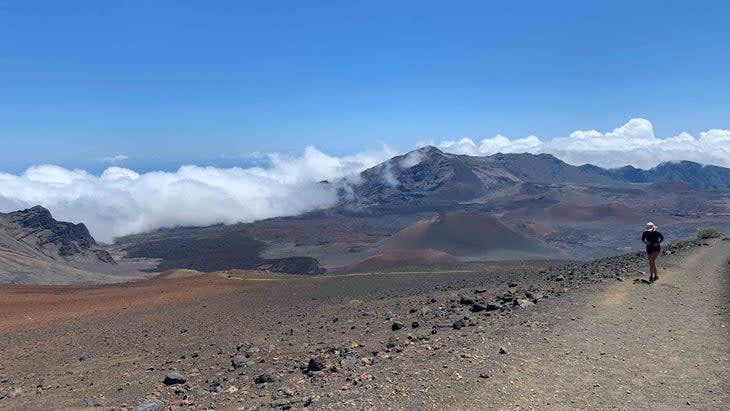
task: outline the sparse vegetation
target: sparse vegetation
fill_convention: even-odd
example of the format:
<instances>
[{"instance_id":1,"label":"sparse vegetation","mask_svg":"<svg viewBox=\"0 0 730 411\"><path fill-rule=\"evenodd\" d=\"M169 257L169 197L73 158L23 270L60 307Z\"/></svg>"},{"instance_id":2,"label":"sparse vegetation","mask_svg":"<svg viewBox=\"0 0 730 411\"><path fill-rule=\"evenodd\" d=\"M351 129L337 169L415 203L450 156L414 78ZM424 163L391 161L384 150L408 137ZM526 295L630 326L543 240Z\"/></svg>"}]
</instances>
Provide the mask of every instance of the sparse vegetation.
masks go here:
<instances>
[{"instance_id":1,"label":"sparse vegetation","mask_svg":"<svg viewBox=\"0 0 730 411\"><path fill-rule=\"evenodd\" d=\"M720 232L716 229L713 227L706 227L699 230L698 231L697 238L699 239L720 238L721 236Z\"/></svg>"}]
</instances>

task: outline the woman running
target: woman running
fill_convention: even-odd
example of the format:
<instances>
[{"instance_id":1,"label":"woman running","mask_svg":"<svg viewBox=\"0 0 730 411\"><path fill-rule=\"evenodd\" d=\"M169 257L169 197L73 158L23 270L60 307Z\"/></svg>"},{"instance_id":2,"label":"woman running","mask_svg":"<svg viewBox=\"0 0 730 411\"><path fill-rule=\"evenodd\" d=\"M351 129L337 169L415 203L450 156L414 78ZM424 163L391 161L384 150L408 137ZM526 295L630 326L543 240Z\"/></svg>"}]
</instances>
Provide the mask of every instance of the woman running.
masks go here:
<instances>
[{"instance_id":1,"label":"woman running","mask_svg":"<svg viewBox=\"0 0 730 411\"><path fill-rule=\"evenodd\" d=\"M657 230L657 226L650 222L646 226L646 231L643 232L642 237L642 242L646 244L646 248L650 269L650 276L649 281L653 282L659 279L656 263L656 259L661 249L661 243L664 239L663 235Z\"/></svg>"}]
</instances>

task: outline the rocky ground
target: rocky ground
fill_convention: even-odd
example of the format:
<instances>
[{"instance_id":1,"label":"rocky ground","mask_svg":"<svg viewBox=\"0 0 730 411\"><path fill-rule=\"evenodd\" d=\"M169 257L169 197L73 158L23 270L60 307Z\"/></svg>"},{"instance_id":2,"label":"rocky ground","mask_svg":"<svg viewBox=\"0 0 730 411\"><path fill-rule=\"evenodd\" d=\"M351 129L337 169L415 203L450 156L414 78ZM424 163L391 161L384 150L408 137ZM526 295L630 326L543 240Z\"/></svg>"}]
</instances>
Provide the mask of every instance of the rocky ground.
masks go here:
<instances>
[{"instance_id":1,"label":"rocky ground","mask_svg":"<svg viewBox=\"0 0 730 411\"><path fill-rule=\"evenodd\" d=\"M663 275L658 284L643 284L645 259L637 253L585 263L503 262L468 271L301 277L236 271L188 277L163 278L131 284L93 287L4 287L0 292L0 409L106 409L127 410L208 409L639 409L721 409L730 406L727 261L730 254L730 241L688 242L668 247L659 264Z\"/></svg>"}]
</instances>

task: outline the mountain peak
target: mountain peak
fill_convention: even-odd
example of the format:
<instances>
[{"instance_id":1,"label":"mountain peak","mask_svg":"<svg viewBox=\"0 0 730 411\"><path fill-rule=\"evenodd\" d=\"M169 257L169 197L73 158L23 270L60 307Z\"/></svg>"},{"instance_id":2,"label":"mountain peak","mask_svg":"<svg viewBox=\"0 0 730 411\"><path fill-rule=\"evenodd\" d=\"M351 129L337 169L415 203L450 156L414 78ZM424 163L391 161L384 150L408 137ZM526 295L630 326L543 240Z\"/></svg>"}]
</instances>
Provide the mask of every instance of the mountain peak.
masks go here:
<instances>
[{"instance_id":1,"label":"mountain peak","mask_svg":"<svg viewBox=\"0 0 730 411\"><path fill-rule=\"evenodd\" d=\"M428 146L424 146L410 152L412 152L417 151L423 153L437 153L444 154L444 152L438 148L434 146L430 145L426 145Z\"/></svg>"},{"instance_id":2,"label":"mountain peak","mask_svg":"<svg viewBox=\"0 0 730 411\"><path fill-rule=\"evenodd\" d=\"M433 146L429 145L428 146L424 146L411 151L401 156L395 157L394 156L393 160L400 159L399 163L406 168L417 163L425 160L434 158L439 157L448 157L452 156Z\"/></svg>"},{"instance_id":3,"label":"mountain peak","mask_svg":"<svg viewBox=\"0 0 730 411\"><path fill-rule=\"evenodd\" d=\"M26 228L49 228L55 221L52 216L51 212L47 209L39 205L30 208L9 213L9 216L12 221Z\"/></svg>"},{"instance_id":4,"label":"mountain peak","mask_svg":"<svg viewBox=\"0 0 730 411\"><path fill-rule=\"evenodd\" d=\"M94 260L105 262L113 262L113 258L105 251L96 248L97 244L85 225L55 220L50 211L42 206L38 205L27 209L11 212L6 214L0 213L0 228L17 241L22 242L41 251L48 256L74 259L81 255L91 254Z\"/></svg>"}]
</instances>

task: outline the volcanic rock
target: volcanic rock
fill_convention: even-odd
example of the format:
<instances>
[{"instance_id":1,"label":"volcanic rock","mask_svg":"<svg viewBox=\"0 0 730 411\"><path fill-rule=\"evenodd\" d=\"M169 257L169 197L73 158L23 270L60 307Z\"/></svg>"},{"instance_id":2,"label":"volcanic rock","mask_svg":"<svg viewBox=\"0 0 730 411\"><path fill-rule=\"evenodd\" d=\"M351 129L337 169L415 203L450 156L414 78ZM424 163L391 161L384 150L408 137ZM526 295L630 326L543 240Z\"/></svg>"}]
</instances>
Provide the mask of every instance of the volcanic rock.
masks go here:
<instances>
[{"instance_id":1,"label":"volcanic rock","mask_svg":"<svg viewBox=\"0 0 730 411\"><path fill-rule=\"evenodd\" d=\"M461 295L460 298L459 303L463 305L472 305L476 302L475 301L472 297L465 295Z\"/></svg>"},{"instance_id":2,"label":"volcanic rock","mask_svg":"<svg viewBox=\"0 0 730 411\"><path fill-rule=\"evenodd\" d=\"M246 357L243 355L238 355L234 356L231 362L233 366L237 369L246 366L247 361L248 361Z\"/></svg>"},{"instance_id":3,"label":"volcanic rock","mask_svg":"<svg viewBox=\"0 0 730 411\"><path fill-rule=\"evenodd\" d=\"M273 370L267 370L267 371L262 374L261 374L255 378L255 383L259 384L275 382L278 378L276 375Z\"/></svg>"},{"instance_id":4,"label":"volcanic rock","mask_svg":"<svg viewBox=\"0 0 730 411\"><path fill-rule=\"evenodd\" d=\"M155 400L146 401L138 405L131 410L133 411L162 411L166 408L166 404L163 400L157 399L153 399Z\"/></svg>"},{"instance_id":5,"label":"volcanic rock","mask_svg":"<svg viewBox=\"0 0 730 411\"><path fill-rule=\"evenodd\" d=\"M327 368L326 360L322 357L321 356L317 356L310 359L306 370L309 372L317 371L321 371Z\"/></svg>"},{"instance_id":6,"label":"volcanic rock","mask_svg":"<svg viewBox=\"0 0 730 411\"><path fill-rule=\"evenodd\" d=\"M171 385L182 384L186 382L186 380L185 376L184 376L178 372L170 372L165 375L163 382L166 385Z\"/></svg>"}]
</instances>

